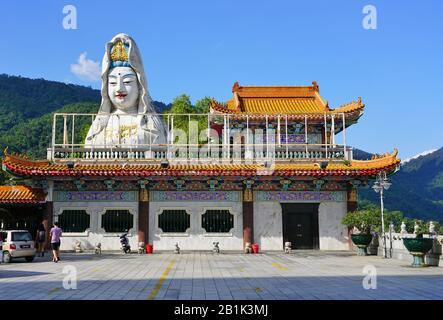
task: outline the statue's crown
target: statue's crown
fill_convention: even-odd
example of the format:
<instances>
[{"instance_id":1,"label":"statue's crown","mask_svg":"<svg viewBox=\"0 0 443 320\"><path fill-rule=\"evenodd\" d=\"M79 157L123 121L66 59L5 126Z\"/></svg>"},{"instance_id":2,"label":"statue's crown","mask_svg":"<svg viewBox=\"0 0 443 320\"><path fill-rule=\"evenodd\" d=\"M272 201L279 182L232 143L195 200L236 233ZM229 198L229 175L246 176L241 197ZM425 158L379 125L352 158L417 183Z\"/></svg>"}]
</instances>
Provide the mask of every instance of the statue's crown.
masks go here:
<instances>
[{"instance_id":1,"label":"statue's crown","mask_svg":"<svg viewBox=\"0 0 443 320\"><path fill-rule=\"evenodd\" d=\"M111 60L114 61L128 61L128 56L126 52L126 50L122 42L120 40L116 42L116 44L112 47L111 52Z\"/></svg>"},{"instance_id":2,"label":"statue's crown","mask_svg":"<svg viewBox=\"0 0 443 320\"><path fill-rule=\"evenodd\" d=\"M119 40L112 46L110 56L111 62L111 67L124 66L130 66L128 56L126 49L126 45L123 44L121 40Z\"/></svg>"}]
</instances>

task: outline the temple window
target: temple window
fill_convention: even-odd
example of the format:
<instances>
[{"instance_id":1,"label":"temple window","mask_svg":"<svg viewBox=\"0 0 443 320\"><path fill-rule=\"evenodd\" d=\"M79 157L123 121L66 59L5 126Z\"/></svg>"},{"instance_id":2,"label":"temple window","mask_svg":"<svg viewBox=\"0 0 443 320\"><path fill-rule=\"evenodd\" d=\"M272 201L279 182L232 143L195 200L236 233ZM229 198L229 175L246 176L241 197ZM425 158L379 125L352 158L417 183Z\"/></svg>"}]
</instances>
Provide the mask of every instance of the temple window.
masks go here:
<instances>
[{"instance_id":1,"label":"temple window","mask_svg":"<svg viewBox=\"0 0 443 320\"><path fill-rule=\"evenodd\" d=\"M206 230L206 232L211 233L226 233L230 231L234 226L234 217L229 210L207 210L202 216L202 228Z\"/></svg>"},{"instance_id":2,"label":"temple window","mask_svg":"<svg viewBox=\"0 0 443 320\"><path fill-rule=\"evenodd\" d=\"M133 228L133 215L127 210L117 210L106 210L105 214L102 215L101 220L101 224L103 229L107 232L126 232Z\"/></svg>"},{"instance_id":3,"label":"temple window","mask_svg":"<svg viewBox=\"0 0 443 320\"><path fill-rule=\"evenodd\" d=\"M164 210L158 217L158 226L163 232L182 233L186 232L187 229L190 228L190 215L184 210Z\"/></svg>"},{"instance_id":4,"label":"temple window","mask_svg":"<svg viewBox=\"0 0 443 320\"><path fill-rule=\"evenodd\" d=\"M58 215L58 221L62 230L66 233L85 232L90 226L90 218L89 214L87 214L86 210L63 210L62 214Z\"/></svg>"}]
</instances>

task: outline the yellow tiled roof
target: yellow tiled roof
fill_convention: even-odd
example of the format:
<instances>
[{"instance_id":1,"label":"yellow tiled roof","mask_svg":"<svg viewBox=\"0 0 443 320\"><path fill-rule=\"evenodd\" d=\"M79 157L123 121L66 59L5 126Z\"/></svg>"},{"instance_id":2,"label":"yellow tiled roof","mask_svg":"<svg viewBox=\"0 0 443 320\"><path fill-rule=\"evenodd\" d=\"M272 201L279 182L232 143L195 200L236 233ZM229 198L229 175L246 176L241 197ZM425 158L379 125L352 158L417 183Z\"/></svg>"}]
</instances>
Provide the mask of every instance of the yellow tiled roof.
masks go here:
<instances>
[{"instance_id":1,"label":"yellow tiled roof","mask_svg":"<svg viewBox=\"0 0 443 320\"><path fill-rule=\"evenodd\" d=\"M211 107L216 113L235 114L241 115L244 114L265 116L266 115L276 115L281 114L298 116L303 115L308 115L311 117L323 116L325 114L335 114L340 113L351 114L359 116L363 110L364 106L360 98L356 101L346 104L335 109L330 109L327 102L320 96L317 83L313 81L313 86L274 87L261 87L255 86L251 87L240 86L235 82L233 89L234 97L225 103L220 103L214 100Z\"/></svg>"},{"instance_id":2,"label":"yellow tiled roof","mask_svg":"<svg viewBox=\"0 0 443 320\"><path fill-rule=\"evenodd\" d=\"M341 106L335 109L330 110L331 113L348 113L356 111L361 109L365 106L361 103L361 99L359 97L359 100L348 103Z\"/></svg>"},{"instance_id":3,"label":"yellow tiled roof","mask_svg":"<svg viewBox=\"0 0 443 320\"><path fill-rule=\"evenodd\" d=\"M246 113L255 113L278 114L292 113L293 114L318 113L323 113L325 110L325 108L319 105L315 98L271 98L267 99L259 98L242 98L243 111Z\"/></svg>"},{"instance_id":4,"label":"yellow tiled roof","mask_svg":"<svg viewBox=\"0 0 443 320\"><path fill-rule=\"evenodd\" d=\"M45 201L45 197L44 193L40 190L36 190L28 186L0 186L0 203L36 203Z\"/></svg>"},{"instance_id":5,"label":"yellow tiled roof","mask_svg":"<svg viewBox=\"0 0 443 320\"><path fill-rule=\"evenodd\" d=\"M159 164L152 164L132 162L125 165L117 163L97 164L86 163L81 161L72 168L62 163L54 164L47 161L45 166L42 161L34 161L11 155L6 154L3 163L7 170L18 175L29 176L68 176L72 177L85 176L102 176L106 177L121 176L221 176L258 176L263 175L288 176L373 176L383 170L392 171L399 165L400 161L397 157L397 151L370 160L345 162L331 162L324 168L314 161L310 163L294 163L284 164L278 163L270 168L255 164L172 164L165 169Z\"/></svg>"}]
</instances>

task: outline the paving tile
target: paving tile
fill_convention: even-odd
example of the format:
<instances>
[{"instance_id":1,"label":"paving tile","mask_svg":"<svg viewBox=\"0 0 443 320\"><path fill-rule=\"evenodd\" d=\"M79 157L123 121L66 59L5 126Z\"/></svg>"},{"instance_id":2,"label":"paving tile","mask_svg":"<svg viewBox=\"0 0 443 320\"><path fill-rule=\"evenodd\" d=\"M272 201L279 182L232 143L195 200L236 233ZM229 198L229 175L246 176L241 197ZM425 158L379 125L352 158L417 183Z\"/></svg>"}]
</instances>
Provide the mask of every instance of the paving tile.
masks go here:
<instances>
[{"instance_id":1,"label":"paving tile","mask_svg":"<svg viewBox=\"0 0 443 320\"><path fill-rule=\"evenodd\" d=\"M89 254L63 254L63 263L55 264L43 259L31 264L12 263L0 265L0 299L5 300L73 299L98 300L144 299L148 298L174 300L206 299L210 300L255 299L259 300L288 299L294 300L305 299L363 299L367 300L414 299L434 299L443 300L443 267L417 269L400 260L382 259L376 256L360 257L343 252L302 251L287 255L282 253L268 253L257 255L250 255L227 253L216 255L206 252L193 252L180 255L165 253L150 255L133 255L125 256L107 253L100 257ZM64 277L63 267L69 264L77 267L77 290L64 290L62 286ZM367 265L374 265L377 271L377 290L367 290L363 289L363 268ZM166 276L164 272L172 260L176 260Z\"/></svg>"}]
</instances>

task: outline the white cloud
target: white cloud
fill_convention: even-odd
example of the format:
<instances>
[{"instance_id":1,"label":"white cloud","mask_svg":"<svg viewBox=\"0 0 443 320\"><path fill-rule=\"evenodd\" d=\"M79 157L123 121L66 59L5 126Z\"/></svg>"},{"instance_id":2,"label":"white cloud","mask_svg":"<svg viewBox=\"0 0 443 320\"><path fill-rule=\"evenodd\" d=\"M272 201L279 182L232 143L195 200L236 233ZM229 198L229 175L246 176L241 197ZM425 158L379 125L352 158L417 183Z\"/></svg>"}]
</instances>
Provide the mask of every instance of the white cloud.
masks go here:
<instances>
[{"instance_id":1,"label":"white cloud","mask_svg":"<svg viewBox=\"0 0 443 320\"><path fill-rule=\"evenodd\" d=\"M402 160L402 164L406 163L421 156L424 156L432 153L438 150L439 149L430 149L432 150L428 150L420 153L412 157L408 158L404 160Z\"/></svg>"},{"instance_id":2,"label":"white cloud","mask_svg":"<svg viewBox=\"0 0 443 320\"><path fill-rule=\"evenodd\" d=\"M70 69L72 73L78 77L83 80L90 81L100 81L101 70L100 65L98 61L94 61L86 58L87 53L81 53L78 59L77 64L71 64Z\"/></svg>"}]
</instances>

